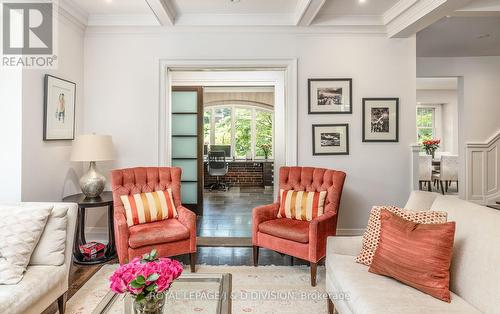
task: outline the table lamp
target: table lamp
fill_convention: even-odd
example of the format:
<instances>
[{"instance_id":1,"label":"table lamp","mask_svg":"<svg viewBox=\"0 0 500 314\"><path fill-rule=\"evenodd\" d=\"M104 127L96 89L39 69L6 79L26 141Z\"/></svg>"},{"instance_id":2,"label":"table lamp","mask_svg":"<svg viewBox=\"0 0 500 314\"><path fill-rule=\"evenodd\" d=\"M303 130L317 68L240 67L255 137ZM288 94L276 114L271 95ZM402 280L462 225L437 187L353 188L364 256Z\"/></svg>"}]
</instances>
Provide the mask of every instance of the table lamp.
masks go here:
<instances>
[{"instance_id":1,"label":"table lamp","mask_svg":"<svg viewBox=\"0 0 500 314\"><path fill-rule=\"evenodd\" d=\"M89 198L97 198L103 191L105 186L106 180L105 176L98 172L96 168L96 162L99 161L114 160L114 149L111 135L105 135L89 134L77 136L77 137L73 143L71 157L71 161L79 161L90 162L88 172L86 173L80 178L79 183L82 191L84 195Z\"/></svg>"}]
</instances>

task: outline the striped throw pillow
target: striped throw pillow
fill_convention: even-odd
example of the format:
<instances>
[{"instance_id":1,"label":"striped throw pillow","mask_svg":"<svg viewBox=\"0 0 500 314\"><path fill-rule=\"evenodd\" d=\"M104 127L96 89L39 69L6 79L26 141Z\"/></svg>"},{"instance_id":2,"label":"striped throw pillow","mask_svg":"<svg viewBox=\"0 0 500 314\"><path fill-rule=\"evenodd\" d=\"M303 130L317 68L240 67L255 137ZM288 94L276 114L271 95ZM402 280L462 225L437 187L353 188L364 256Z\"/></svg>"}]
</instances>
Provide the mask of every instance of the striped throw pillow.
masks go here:
<instances>
[{"instance_id":1,"label":"striped throw pillow","mask_svg":"<svg viewBox=\"0 0 500 314\"><path fill-rule=\"evenodd\" d=\"M296 191L290 190L286 190L280 189L280 206L277 218L289 218L298 220L309 221L323 214L324 212L324 205L327 191L317 192Z\"/></svg>"},{"instance_id":2,"label":"striped throw pillow","mask_svg":"<svg viewBox=\"0 0 500 314\"><path fill-rule=\"evenodd\" d=\"M171 189L166 190L168 191L159 191L128 195L122 195L121 199L124 206L128 226L158 221L173 218L177 218L177 212L173 200Z\"/></svg>"}]
</instances>

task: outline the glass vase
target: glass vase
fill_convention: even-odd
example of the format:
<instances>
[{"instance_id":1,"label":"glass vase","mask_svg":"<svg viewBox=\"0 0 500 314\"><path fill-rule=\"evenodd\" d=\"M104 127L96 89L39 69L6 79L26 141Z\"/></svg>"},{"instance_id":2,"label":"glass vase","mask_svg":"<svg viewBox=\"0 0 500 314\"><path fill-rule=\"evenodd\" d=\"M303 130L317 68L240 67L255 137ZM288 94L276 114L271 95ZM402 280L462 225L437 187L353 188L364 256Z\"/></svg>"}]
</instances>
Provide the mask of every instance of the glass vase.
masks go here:
<instances>
[{"instance_id":1,"label":"glass vase","mask_svg":"<svg viewBox=\"0 0 500 314\"><path fill-rule=\"evenodd\" d=\"M151 294L138 302L135 298L133 304L134 314L162 314L165 303L165 293L160 293L156 294Z\"/></svg>"}]
</instances>

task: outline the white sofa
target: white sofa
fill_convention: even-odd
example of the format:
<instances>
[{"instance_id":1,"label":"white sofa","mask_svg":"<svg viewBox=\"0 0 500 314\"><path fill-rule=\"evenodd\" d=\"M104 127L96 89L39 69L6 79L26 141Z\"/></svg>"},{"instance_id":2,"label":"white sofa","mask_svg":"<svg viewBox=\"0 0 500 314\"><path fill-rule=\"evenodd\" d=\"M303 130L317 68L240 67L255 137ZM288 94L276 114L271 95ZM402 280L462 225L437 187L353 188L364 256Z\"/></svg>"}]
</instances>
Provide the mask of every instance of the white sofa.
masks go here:
<instances>
[{"instance_id":1,"label":"white sofa","mask_svg":"<svg viewBox=\"0 0 500 314\"><path fill-rule=\"evenodd\" d=\"M451 313L485 313L489 314L500 313L500 247L498 243L500 239L500 211L461 200L455 197L441 195L434 193L414 191L404 208L416 210L429 210L447 211L449 221L456 221L456 229L451 272L450 288L452 292L451 303L441 301L393 279L368 272L368 267L354 262L354 257L359 253L362 243L361 237L328 237L326 264L326 288L330 298L328 303L330 312L336 311L341 314L350 313L360 314L385 313L403 314L408 313L442 314Z\"/></svg>"},{"instance_id":2,"label":"white sofa","mask_svg":"<svg viewBox=\"0 0 500 314\"><path fill-rule=\"evenodd\" d=\"M44 247L37 251L41 254L36 257L32 255L30 262L22 280L17 285L0 285L0 313L18 314L38 314L42 312L57 300L59 307L59 313L64 312L64 308L68 289L69 273L72 260L72 252L76 222L77 204L69 203L51 203L54 207L38 243ZM20 206L45 205L49 203L18 203L16 204L0 204L0 206ZM65 229L63 224L56 225L58 219L64 219L65 214L67 218ZM61 252L61 246L55 248L56 243L65 246ZM53 259L46 264L41 261ZM63 210L68 207L67 213ZM54 228L49 228L49 223Z\"/></svg>"}]
</instances>

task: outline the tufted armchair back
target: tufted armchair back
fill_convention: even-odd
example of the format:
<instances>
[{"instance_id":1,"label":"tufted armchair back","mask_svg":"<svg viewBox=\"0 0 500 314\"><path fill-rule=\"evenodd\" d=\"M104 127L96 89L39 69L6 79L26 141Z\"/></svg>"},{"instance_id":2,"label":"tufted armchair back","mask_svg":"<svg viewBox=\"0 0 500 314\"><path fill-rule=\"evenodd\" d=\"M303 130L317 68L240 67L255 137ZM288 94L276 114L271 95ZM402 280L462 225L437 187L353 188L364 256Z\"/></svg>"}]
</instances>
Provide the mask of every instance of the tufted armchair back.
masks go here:
<instances>
[{"instance_id":1,"label":"tufted armchair back","mask_svg":"<svg viewBox=\"0 0 500 314\"><path fill-rule=\"evenodd\" d=\"M340 171L326 169L322 168L302 167L280 167L279 188L285 190L314 192L327 191L327 194L325 202L325 212L332 211L338 212L341 196L346 175L344 172ZM278 195L278 197L278 203L280 200Z\"/></svg>"},{"instance_id":2,"label":"tufted armchair back","mask_svg":"<svg viewBox=\"0 0 500 314\"><path fill-rule=\"evenodd\" d=\"M123 195L131 195L139 193L158 191L164 191L170 188L172 192L173 200L176 207L181 206L181 194L180 190L181 186L181 169L176 167L139 167L135 168L119 169L111 171L111 182L115 209L119 208L123 209L123 205L120 197Z\"/></svg>"}]
</instances>

